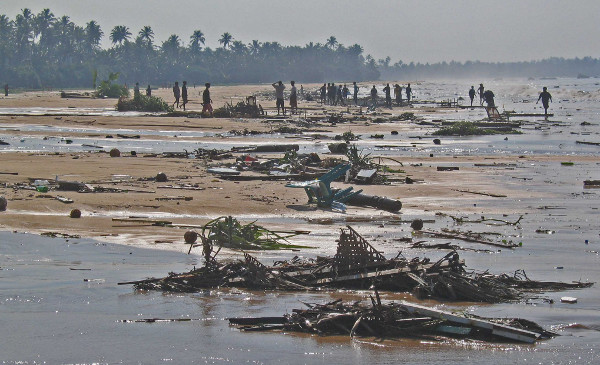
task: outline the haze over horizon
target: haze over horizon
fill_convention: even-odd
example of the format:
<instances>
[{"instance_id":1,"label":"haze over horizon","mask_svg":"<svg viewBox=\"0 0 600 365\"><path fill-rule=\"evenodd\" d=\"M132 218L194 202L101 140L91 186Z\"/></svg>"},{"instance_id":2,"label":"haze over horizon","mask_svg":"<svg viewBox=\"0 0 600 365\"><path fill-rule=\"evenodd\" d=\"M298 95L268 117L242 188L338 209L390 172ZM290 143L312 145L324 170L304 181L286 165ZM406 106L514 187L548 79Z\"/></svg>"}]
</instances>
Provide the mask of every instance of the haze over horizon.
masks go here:
<instances>
[{"instance_id":1,"label":"haze over horizon","mask_svg":"<svg viewBox=\"0 0 600 365\"><path fill-rule=\"evenodd\" d=\"M600 13L600 0L586 0L568 2L556 0L507 1L410 1L400 2L389 0L374 1L367 4L356 0L306 0L301 2L256 0L249 2L226 0L165 2L157 0L106 0L101 2L86 0L3 0L0 12L12 19L26 7L35 14L47 7L58 17L68 15L72 21L81 26L91 20L97 21L104 32L102 47L110 47L109 33L115 25L126 25L134 38L143 26L148 25L154 29L156 45L161 43L174 33L187 45L191 34L198 29L204 31L207 47L216 48L221 34L228 31L237 40L248 43L255 39L262 41L277 41L284 45L304 45L309 42L325 42L329 36L335 36L340 43L348 46L357 43L364 47L364 55L370 54L376 59L391 57L391 64L399 61L429 63L448 61L477 61L502 62L539 60L551 57L600 57L600 27L596 24Z\"/></svg>"}]
</instances>

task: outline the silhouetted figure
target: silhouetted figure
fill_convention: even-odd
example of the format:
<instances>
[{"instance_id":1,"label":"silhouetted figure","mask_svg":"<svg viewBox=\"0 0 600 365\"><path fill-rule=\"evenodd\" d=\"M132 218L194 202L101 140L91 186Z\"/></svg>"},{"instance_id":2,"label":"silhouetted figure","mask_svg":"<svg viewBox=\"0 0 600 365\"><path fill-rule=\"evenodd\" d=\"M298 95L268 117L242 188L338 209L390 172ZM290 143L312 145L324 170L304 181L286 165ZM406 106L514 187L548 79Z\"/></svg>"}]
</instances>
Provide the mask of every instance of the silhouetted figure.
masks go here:
<instances>
[{"instance_id":1,"label":"silhouetted figure","mask_svg":"<svg viewBox=\"0 0 600 365\"><path fill-rule=\"evenodd\" d=\"M301 85L300 90L300 95L303 96L304 96L304 92L303 85Z\"/></svg>"},{"instance_id":2,"label":"silhouetted figure","mask_svg":"<svg viewBox=\"0 0 600 365\"><path fill-rule=\"evenodd\" d=\"M494 93L490 90L488 88L483 94L483 99L484 99L486 103L488 108L492 108L495 107L494 97L495 97Z\"/></svg>"},{"instance_id":3,"label":"silhouetted figure","mask_svg":"<svg viewBox=\"0 0 600 365\"><path fill-rule=\"evenodd\" d=\"M327 95L327 88L326 84L322 84L324 85L319 89L320 91L320 96L321 104L325 104Z\"/></svg>"},{"instance_id":4,"label":"silhouetted figure","mask_svg":"<svg viewBox=\"0 0 600 365\"><path fill-rule=\"evenodd\" d=\"M407 103L409 103L410 104L412 92L412 90L410 86L410 83L409 83L406 88L405 90L407 98Z\"/></svg>"},{"instance_id":5,"label":"silhouetted figure","mask_svg":"<svg viewBox=\"0 0 600 365\"><path fill-rule=\"evenodd\" d=\"M174 106L179 107L180 94L180 90L178 82L176 81L174 86L173 87L173 93L175 100L175 101L173 104Z\"/></svg>"},{"instance_id":6,"label":"silhouetted figure","mask_svg":"<svg viewBox=\"0 0 600 365\"><path fill-rule=\"evenodd\" d=\"M185 112L186 109L186 105L188 101L187 84L186 80L185 82L184 80L183 83L181 91L182 103L182 107Z\"/></svg>"},{"instance_id":7,"label":"silhouetted figure","mask_svg":"<svg viewBox=\"0 0 600 365\"><path fill-rule=\"evenodd\" d=\"M471 103L471 106L473 106L474 96L475 98L476 92L474 88L474 86L471 86L471 89L469 91L469 95Z\"/></svg>"},{"instance_id":8,"label":"silhouetted figure","mask_svg":"<svg viewBox=\"0 0 600 365\"><path fill-rule=\"evenodd\" d=\"M347 99L349 94L349 90L346 84L344 84L342 91L343 97L345 102Z\"/></svg>"},{"instance_id":9,"label":"silhouetted figure","mask_svg":"<svg viewBox=\"0 0 600 365\"><path fill-rule=\"evenodd\" d=\"M353 94L354 104L357 105L358 103L358 92L359 88L354 80L353 85Z\"/></svg>"},{"instance_id":10,"label":"silhouetted figure","mask_svg":"<svg viewBox=\"0 0 600 365\"><path fill-rule=\"evenodd\" d=\"M285 85L283 85L282 81L278 81L278 82L272 84L275 90L276 98L276 105L278 113L279 116L280 112L280 107L284 116L285 114L284 97L284 93Z\"/></svg>"},{"instance_id":11,"label":"silhouetted figure","mask_svg":"<svg viewBox=\"0 0 600 365\"><path fill-rule=\"evenodd\" d=\"M334 84L332 83L328 83L327 92L327 96L328 104L333 106L335 94L334 88Z\"/></svg>"},{"instance_id":12,"label":"silhouetted figure","mask_svg":"<svg viewBox=\"0 0 600 365\"><path fill-rule=\"evenodd\" d=\"M478 89L480 100L480 105L483 105L484 97L484 93L485 89L483 85L484 84L480 84L479 88Z\"/></svg>"},{"instance_id":13,"label":"silhouetted figure","mask_svg":"<svg viewBox=\"0 0 600 365\"><path fill-rule=\"evenodd\" d=\"M545 113L544 111L546 120L548 116L548 114L549 102L551 102L552 98L551 94L547 91L547 87L543 87L543 91L539 94L539 98L536 102L537 105L541 98Z\"/></svg>"},{"instance_id":14,"label":"silhouetted figure","mask_svg":"<svg viewBox=\"0 0 600 365\"><path fill-rule=\"evenodd\" d=\"M148 87L146 89L146 96L151 96L151 87L149 84Z\"/></svg>"},{"instance_id":15,"label":"silhouetted figure","mask_svg":"<svg viewBox=\"0 0 600 365\"><path fill-rule=\"evenodd\" d=\"M8 84L5 84L4 86L5 96L8 96L9 92L9 88Z\"/></svg>"},{"instance_id":16,"label":"silhouetted figure","mask_svg":"<svg viewBox=\"0 0 600 365\"><path fill-rule=\"evenodd\" d=\"M383 90L385 93L385 102L387 107L390 108L392 107L391 102L391 89L389 83L383 88Z\"/></svg>"},{"instance_id":17,"label":"silhouetted figure","mask_svg":"<svg viewBox=\"0 0 600 365\"><path fill-rule=\"evenodd\" d=\"M202 103L203 107L202 114L206 113L204 112L209 112L209 114L212 118L213 114L213 110L212 105L211 106L212 100L210 94L210 89L209 91L211 84L206 82L205 86L205 90L203 91L202 98Z\"/></svg>"},{"instance_id":18,"label":"silhouetted figure","mask_svg":"<svg viewBox=\"0 0 600 365\"><path fill-rule=\"evenodd\" d=\"M376 88L374 84L373 86L370 93L371 95L372 104L372 108L376 108L377 106L377 93L378 93Z\"/></svg>"},{"instance_id":19,"label":"silhouetted figure","mask_svg":"<svg viewBox=\"0 0 600 365\"><path fill-rule=\"evenodd\" d=\"M135 101L139 101L141 97L139 86L139 84L137 81L134 88L134 99Z\"/></svg>"},{"instance_id":20,"label":"silhouetted figure","mask_svg":"<svg viewBox=\"0 0 600 365\"><path fill-rule=\"evenodd\" d=\"M345 105L345 104L343 96L343 89L341 84L337 87L336 94L337 92L336 104L339 102L340 105Z\"/></svg>"},{"instance_id":21,"label":"silhouetted figure","mask_svg":"<svg viewBox=\"0 0 600 365\"><path fill-rule=\"evenodd\" d=\"M400 106L402 103L402 88L399 84L395 84L394 89L394 93L397 105Z\"/></svg>"},{"instance_id":22,"label":"silhouetted figure","mask_svg":"<svg viewBox=\"0 0 600 365\"><path fill-rule=\"evenodd\" d=\"M290 103L291 114L296 113L297 113L297 89L295 86L295 81L291 81Z\"/></svg>"}]
</instances>

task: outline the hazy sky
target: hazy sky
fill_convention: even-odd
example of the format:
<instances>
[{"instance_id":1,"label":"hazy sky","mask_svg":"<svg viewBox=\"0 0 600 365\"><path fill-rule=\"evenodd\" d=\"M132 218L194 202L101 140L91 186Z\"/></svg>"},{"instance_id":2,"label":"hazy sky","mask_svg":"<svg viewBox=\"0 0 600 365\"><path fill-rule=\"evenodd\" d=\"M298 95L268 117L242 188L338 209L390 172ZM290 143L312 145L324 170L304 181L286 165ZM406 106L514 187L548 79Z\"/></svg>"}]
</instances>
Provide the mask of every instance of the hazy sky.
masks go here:
<instances>
[{"instance_id":1,"label":"hazy sky","mask_svg":"<svg viewBox=\"0 0 600 365\"><path fill-rule=\"evenodd\" d=\"M76 24L83 25L90 20L97 20L104 32L103 46L108 47L110 30L117 25L127 25L135 38L141 26L150 25L155 33L155 42L159 44L172 34L176 34L187 44L193 31L199 29L204 32L208 46L215 48L222 33L230 32L235 39L248 43L255 39L262 41L277 41L285 45L303 45L311 41L324 42L332 34L344 45L359 44L376 59L391 56L392 62L423 62L480 60L485 61L526 61L553 57L600 57L600 0L437 0L433 1L421 0L295 0L216 0L212 1L194 0L161 1L155 0L0 0L0 13L13 18L22 8L29 7L35 14L44 8L50 8L56 16L68 15Z\"/></svg>"}]
</instances>

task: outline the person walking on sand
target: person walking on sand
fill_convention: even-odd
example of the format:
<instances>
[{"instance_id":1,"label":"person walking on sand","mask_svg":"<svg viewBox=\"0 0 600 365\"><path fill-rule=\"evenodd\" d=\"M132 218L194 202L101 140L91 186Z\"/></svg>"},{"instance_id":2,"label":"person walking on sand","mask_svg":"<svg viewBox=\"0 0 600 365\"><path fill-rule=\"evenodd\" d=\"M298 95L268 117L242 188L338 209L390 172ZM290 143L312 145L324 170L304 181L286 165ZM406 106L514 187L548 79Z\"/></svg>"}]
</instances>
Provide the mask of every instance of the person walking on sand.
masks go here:
<instances>
[{"instance_id":1,"label":"person walking on sand","mask_svg":"<svg viewBox=\"0 0 600 365\"><path fill-rule=\"evenodd\" d=\"M284 97L284 93L285 85L283 85L282 81L279 81L272 84L275 90L276 100L276 104L278 115L280 115L280 107L284 116L285 114Z\"/></svg>"},{"instance_id":2,"label":"person walking on sand","mask_svg":"<svg viewBox=\"0 0 600 365\"><path fill-rule=\"evenodd\" d=\"M548 113L547 111L549 107L549 102L551 102L552 98L551 94L547 91L547 87L543 87L543 91L539 94L539 98L536 102L537 105L541 98L544 109L545 119L549 118L548 117Z\"/></svg>"},{"instance_id":3,"label":"person walking on sand","mask_svg":"<svg viewBox=\"0 0 600 365\"><path fill-rule=\"evenodd\" d=\"M295 81L291 81L290 103L291 114L297 113L297 89L295 85Z\"/></svg>"},{"instance_id":4,"label":"person walking on sand","mask_svg":"<svg viewBox=\"0 0 600 365\"><path fill-rule=\"evenodd\" d=\"M385 102L387 107L390 108L392 107L391 96L391 89L389 83L387 83L383 90L385 93Z\"/></svg>"},{"instance_id":5,"label":"person walking on sand","mask_svg":"<svg viewBox=\"0 0 600 365\"><path fill-rule=\"evenodd\" d=\"M358 94L359 86L358 88L357 84L355 80L353 83L353 96L354 104L357 105L358 105Z\"/></svg>"},{"instance_id":6,"label":"person walking on sand","mask_svg":"<svg viewBox=\"0 0 600 365\"><path fill-rule=\"evenodd\" d=\"M209 91L211 84L209 83L205 83L205 88L202 95L202 100L203 109L201 114L203 114L207 111L212 118L213 115L213 111L212 104L211 106L212 100L210 94L210 89Z\"/></svg>"},{"instance_id":7,"label":"person walking on sand","mask_svg":"<svg viewBox=\"0 0 600 365\"><path fill-rule=\"evenodd\" d=\"M9 88L8 84L5 84L4 86L5 96L8 96L9 92Z\"/></svg>"},{"instance_id":8,"label":"person walking on sand","mask_svg":"<svg viewBox=\"0 0 600 365\"><path fill-rule=\"evenodd\" d=\"M372 103L372 107L374 110L377 106L377 90L375 85L374 84L370 92L371 96Z\"/></svg>"},{"instance_id":9,"label":"person walking on sand","mask_svg":"<svg viewBox=\"0 0 600 365\"><path fill-rule=\"evenodd\" d=\"M146 96L151 96L151 87L149 84L148 87L146 89Z\"/></svg>"},{"instance_id":10,"label":"person walking on sand","mask_svg":"<svg viewBox=\"0 0 600 365\"><path fill-rule=\"evenodd\" d=\"M349 90L346 84L344 84L342 91L343 97L345 102L346 102L349 94Z\"/></svg>"},{"instance_id":11,"label":"person walking on sand","mask_svg":"<svg viewBox=\"0 0 600 365\"><path fill-rule=\"evenodd\" d=\"M484 93L485 89L482 83L481 83L478 89L480 100L480 105L483 105L484 97Z\"/></svg>"},{"instance_id":12,"label":"person walking on sand","mask_svg":"<svg viewBox=\"0 0 600 365\"><path fill-rule=\"evenodd\" d=\"M471 107L473 106L474 96L475 98L476 92L474 88L474 86L471 86L471 89L469 91L469 95L471 103Z\"/></svg>"},{"instance_id":13,"label":"person walking on sand","mask_svg":"<svg viewBox=\"0 0 600 365\"><path fill-rule=\"evenodd\" d=\"M395 84L394 89L394 93L397 105L400 106L402 103L402 88L399 84Z\"/></svg>"},{"instance_id":14,"label":"person walking on sand","mask_svg":"<svg viewBox=\"0 0 600 365\"><path fill-rule=\"evenodd\" d=\"M183 83L181 91L182 103L182 107L185 112L186 109L186 105L188 101L187 84L186 80L185 82L184 80Z\"/></svg>"},{"instance_id":15,"label":"person walking on sand","mask_svg":"<svg viewBox=\"0 0 600 365\"><path fill-rule=\"evenodd\" d=\"M172 106L179 107L180 91L179 85L177 81L176 81L174 86L173 87L173 93L175 100L176 101L172 104L174 105Z\"/></svg>"},{"instance_id":16,"label":"person walking on sand","mask_svg":"<svg viewBox=\"0 0 600 365\"><path fill-rule=\"evenodd\" d=\"M407 98L407 102L409 105L411 100L412 90L409 82L405 90Z\"/></svg>"}]
</instances>

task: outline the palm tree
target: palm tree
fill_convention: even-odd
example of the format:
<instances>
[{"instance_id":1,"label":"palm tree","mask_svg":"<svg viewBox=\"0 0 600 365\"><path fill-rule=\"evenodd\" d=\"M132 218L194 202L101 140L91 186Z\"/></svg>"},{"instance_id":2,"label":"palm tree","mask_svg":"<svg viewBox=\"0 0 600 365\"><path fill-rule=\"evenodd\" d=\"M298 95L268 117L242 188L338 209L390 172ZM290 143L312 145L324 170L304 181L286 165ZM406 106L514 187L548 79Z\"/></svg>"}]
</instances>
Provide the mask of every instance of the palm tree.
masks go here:
<instances>
[{"instance_id":1,"label":"palm tree","mask_svg":"<svg viewBox=\"0 0 600 365\"><path fill-rule=\"evenodd\" d=\"M333 49L339 44L335 36L330 36L327 40L325 45L331 49Z\"/></svg>"},{"instance_id":2,"label":"palm tree","mask_svg":"<svg viewBox=\"0 0 600 365\"><path fill-rule=\"evenodd\" d=\"M88 44L92 49L96 49L99 45L102 37L104 33L99 26L96 21L92 20L86 24L85 31L85 39Z\"/></svg>"},{"instance_id":3,"label":"palm tree","mask_svg":"<svg viewBox=\"0 0 600 365\"><path fill-rule=\"evenodd\" d=\"M35 16L34 21L34 31L35 37L39 35L42 39L46 36L48 31L53 24L56 20L55 15L49 10L51 9L46 8L41 11Z\"/></svg>"},{"instance_id":4,"label":"palm tree","mask_svg":"<svg viewBox=\"0 0 600 365\"><path fill-rule=\"evenodd\" d=\"M348 48L348 52L352 55L354 56L358 56L362 54L364 50L363 47L358 44L354 44Z\"/></svg>"},{"instance_id":5,"label":"palm tree","mask_svg":"<svg viewBox=\"0 0 600 365\"><path fill-rule=\"evenodd\" d=\"M153 43L154 36L154 32L150 26L145 26L138 32L138 37L142 42L144 44L149 48L151 48Z\"/></svg>"},{"instance_id":6,"label":"palm tree","mask_svg":"<svg viewBox=\"0 0 600 365\"><path fill-rule=\"evenodd\" d=\"M179 53L180 44L180 40L178 36L173 34L167 40L162 43L161 48L165 55L172 59L177 57Z\"/></svg>"},{"instance_id":7,"label":"palm tree","mask_svg":"<svg viewBox=\"0 0 600 365\"><path fill-rule=\"evenodd\" d=\"M231 49L234 53L242 55L247 49L246 46L243 42L239 41L233 41L231 44Z\"/></svg>"},{"instance_id":8,"label":"palm tree","mask_svg":"<svg viewBox=\"0 0 600 365\"><path fill-rule=\"evenodd\" d=\"M200 46L200 44L204 45L205 43L205 38L204 33L200 30L195 30L191 36L190 37L190 46L192 49L199 50Z\"/></svg>"},{"instance_id":9,"label":"palm tree","mask_svg":"<svg viewBox=\"0 0 600 365\"><path fill-rule=\"evenodd\" d=\"M112 30L110 36L111 41L113 44L117 44L122 45L123 43L128 41L130 36L131 36L131 33L127 27L125 26L119 25L121 26L115 26Z\"/></svg>"},{"instance_id":10,"label":"palm tree","mask_svg":"<svg viewBox=\"0 0 600 365\"><path fill-rule=\"evenodd\" d=\"M224 32L219 40L219 43L222 44L224 49L228 47L233 40L233 39L232 35L228 32Z\"/></svg>"},{"instance_id":11,"label":"palm tree","mask_svg":"<svg viewBox=\"0 0 600 365\"><path fill-rule=\"evenodd\" d=\"M261 44L258 40L254 40L249 44L248 48L250 52L250 54L255 55L256 55L260 52Z\"/></svg>"}]
</instances>

